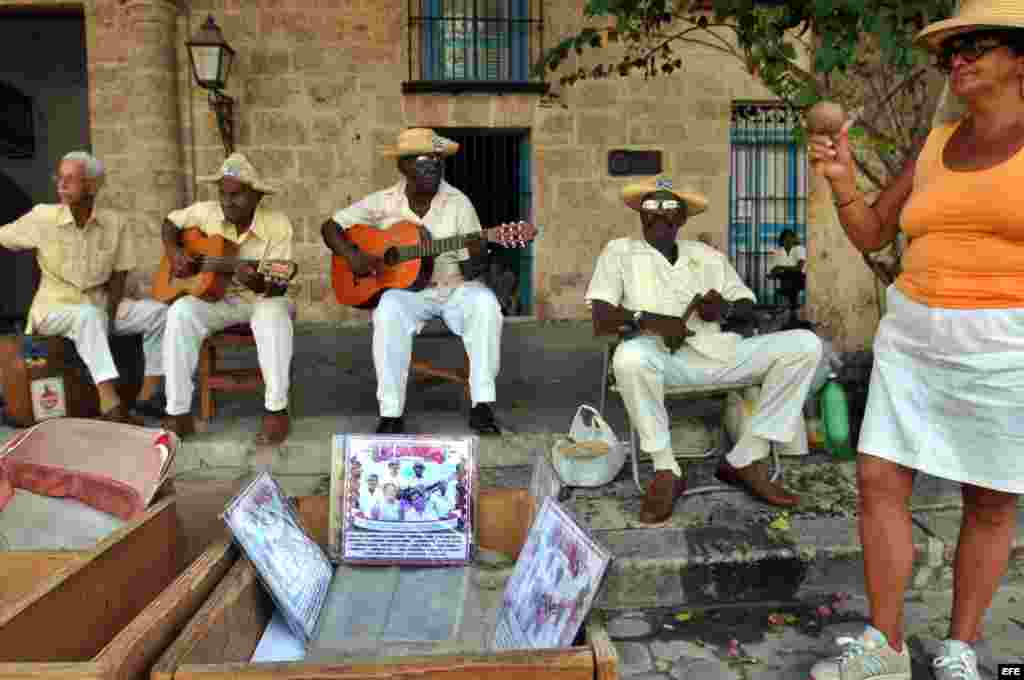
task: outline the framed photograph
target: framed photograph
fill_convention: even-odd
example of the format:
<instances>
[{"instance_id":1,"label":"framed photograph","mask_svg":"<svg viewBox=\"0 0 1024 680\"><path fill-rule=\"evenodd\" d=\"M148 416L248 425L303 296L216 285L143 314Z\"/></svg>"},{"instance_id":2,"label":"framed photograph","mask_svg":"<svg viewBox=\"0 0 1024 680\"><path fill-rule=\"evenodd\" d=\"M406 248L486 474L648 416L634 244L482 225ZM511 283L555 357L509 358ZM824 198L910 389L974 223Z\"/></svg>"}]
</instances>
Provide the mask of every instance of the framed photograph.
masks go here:
<instances>
[{"instance_id":1,"label":"framed photograph","mask_svg":"<svg viewBox=\"0 0 1024 680\"><path fill-rule=\"evenodd\" d=\"M445 437L402 435L352 435L335 436L332 458L329 554L335 561L356 564L437 566L467 564L472 560L475 531L478 436Z\"/></svg>"},{"instance_id":2,"label":"framed photograph","mask_svg":"<svg viewBox=\"0 0 1024 680\"><path fill-rule=\"evenodd\" d=\"M547 497L535 519L526 542L506 587L492 643L492 649L562 648L571 646L588 614L611 559L610 552L593 540L553 498Z\"/></svg>"},{"instance_id":3,"label":"framed photograph","mask_svg":"<svg viewBox=\"0 0 1024 680\"><path fill-rule=\"evenodd\" d=\"M311 640L335 570L323 550L305 531L297 514L277 483L267 472L262 472L227 506L222 516L291 630L305 645Z\"/></svg>"}]
</instances>

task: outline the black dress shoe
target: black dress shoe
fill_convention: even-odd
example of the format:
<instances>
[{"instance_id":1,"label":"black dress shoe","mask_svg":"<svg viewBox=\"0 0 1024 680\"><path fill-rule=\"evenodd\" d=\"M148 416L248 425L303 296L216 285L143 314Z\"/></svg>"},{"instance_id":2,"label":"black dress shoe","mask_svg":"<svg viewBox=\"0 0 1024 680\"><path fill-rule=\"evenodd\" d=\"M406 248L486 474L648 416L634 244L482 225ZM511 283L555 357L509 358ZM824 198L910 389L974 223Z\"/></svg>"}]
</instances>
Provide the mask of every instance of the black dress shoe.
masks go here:
<instances>
[{"instance_id":1,"label":"black dress shoe","mask_svg":"<svg viewBox=\"0 0 1024 680\"><path fill-rule=\"evenodd\" d=\"M396 418L390 417L381 417L376 430L376 433L381 434L404 434L404 420L401 416Z\"/></svg>"},{"instance_id":2,"label":"black dress shoe","mask_svg":"<svg viewBox=\"0 0 1024 680\"><path fill-rule=\"evenodd\" d=\"M134 415L155 418L162 418L165 416L166 404L166 396L163 394L157 394L146 400L136 400L132 406L131 411Z\"/></svg>"},{"instance_id":3,"label":"black dress shoe","mask_svg":"<svg viewBox=\"0 0 1024 680\"><path fill-rule=\"evenodd\" d=\"M500 435L501 431L495 421L493 411L489 403L479 403L471 409L469 420L469 426L478 433L482 435Z\"/></svg>"}]
</instances>

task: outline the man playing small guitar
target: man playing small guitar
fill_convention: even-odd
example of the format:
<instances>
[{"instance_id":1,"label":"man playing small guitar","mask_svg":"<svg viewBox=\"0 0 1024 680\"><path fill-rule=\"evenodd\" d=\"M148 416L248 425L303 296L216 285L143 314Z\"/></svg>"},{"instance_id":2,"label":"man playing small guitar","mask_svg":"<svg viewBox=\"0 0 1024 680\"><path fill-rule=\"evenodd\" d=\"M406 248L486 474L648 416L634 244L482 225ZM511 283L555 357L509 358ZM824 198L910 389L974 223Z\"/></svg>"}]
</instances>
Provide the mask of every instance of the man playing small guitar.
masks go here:
<instances>
[{"instance_id":1,"label":"man playing small guitar","mask_svg":"<svg viewBox=\"0 0 1024 680\"><path fill-rule=\"evenodd\" d=\"M167 339L164 344L167 401L165 427L183 436L195 431L191 411L193 378L198 362L200 345L208 335L236 325L250 323L256 343L259 364L265 383L265 413L256 444L275 444L285 440L291 427L288 413L289 373L293 352L293 326L288 302L284 295L288 285L270 283L251 263L240 263L235 270L234 280L221 300L217 301L186 295L174 301L167 313ZM219 184L219 201L198 202L184 209L171 212L164 221L162 234L166 257L175 277L186 278L196 274L200 267L196 259L186 253L182 240L183 230L195 228L208 236L219 236L237 245L239 260L263 262L268 260L291 261L293 230L290 220L284 213L258 206L263 196L274 192L274 188L260 179L257 171L244 155L235 152L225 160L217 175L198 178L203 182Z\"/></svg>"},{"instance_id":2,"label":"man playing small guitar","mask_svg":"<svg viewBox=\"0 0 1024 680\"><path fill-rule=\"evenodd\" d=\"M377 433L403 433L403 417L413 338L430 318L441 317L452 332L462 337L470 362L470 391L473 404L468 424L480 434L501 434L492 414L499 368L502 315L496 295L482 283L471 280L480 275L484 263L485 247L483 239L468 240L466 248L436 256L429 285L421 291L391 289L383 292L373 313L373 356L377 375L380 416ZM321 226L324 241L333 253L346 259L356 277L374 274L383 266L383 262L364 253L343 233L355 224L368 224L383 228L407 220L424 226L434 239L479 233L482 229L475 209L466 195L443 180L443 158L455 154L460 145L428 129L418 128L400 132L397 145L385 153L396 158L402 178L396 185L373 194L338 212Z\"/></svg>"}]
</instances>

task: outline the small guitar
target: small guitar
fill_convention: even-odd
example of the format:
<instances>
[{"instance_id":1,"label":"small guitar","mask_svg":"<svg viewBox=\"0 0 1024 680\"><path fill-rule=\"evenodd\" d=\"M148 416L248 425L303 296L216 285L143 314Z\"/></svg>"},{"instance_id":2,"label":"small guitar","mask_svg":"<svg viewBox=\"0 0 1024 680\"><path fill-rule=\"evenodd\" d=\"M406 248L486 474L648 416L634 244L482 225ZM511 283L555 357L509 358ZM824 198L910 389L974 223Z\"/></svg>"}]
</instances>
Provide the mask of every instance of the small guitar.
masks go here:
<instances>
[{"instance_id":1,"label":"small guitar","mask_svg":"<svg viewBox=\"0 0 1024 680\"><path fill-rule=\"evenodd\" d=\"M182 296L191 295L210 302L218 301L224 296L239 265L251 264L268 283L277 286L287 286L297 273L297 265L292 262L277 260L250 260L237 257L238 245L220 236L208 236L197 228L187 228L182 231L183 250L196 261L200 271L195 275L187 278L179 278L173 275L173 263L164 255L153 281L152 298L169 305Z\"/></svg>"},{"instance_id":2,"label":"small guitar","mask_svg":"<svg viewBox=\"0 0 1024 680\"><path fill-rule=\"evenodd\" d=\"M425 226L409 221L402 221L384 229L362 224L354 225L343 233L344 237L369 256L377 258L383 262L378 274L360 277L353 272L347 260L341 256L334 256L332 264L332 284L338 303L362 309L375 308L383 292L389 289L423 290L429 283L433 274L433 258L440 254L462 249L469 240L481 238L504 247L523 247L537 236L536 226L521 222L505 224L470 235L463 235L433 240Z\"/></svg>"}]
</instances>

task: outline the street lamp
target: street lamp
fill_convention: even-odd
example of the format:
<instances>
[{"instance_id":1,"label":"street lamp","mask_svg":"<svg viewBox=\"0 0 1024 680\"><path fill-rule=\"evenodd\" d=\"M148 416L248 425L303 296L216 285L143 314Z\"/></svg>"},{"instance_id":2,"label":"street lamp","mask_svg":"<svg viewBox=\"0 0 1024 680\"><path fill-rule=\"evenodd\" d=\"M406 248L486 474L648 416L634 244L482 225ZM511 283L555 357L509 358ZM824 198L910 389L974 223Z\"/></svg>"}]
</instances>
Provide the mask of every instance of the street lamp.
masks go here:
<instances>
[{"instance_id":1,"label":"street lamp","mask_svg":"<svg viewBox=\"0 0 1024 680\"><path fill-rule=\"evenodd\" d=\"M195 80L198 85L209 92L209 101L211 108L215 113L226 155L230 155L234 149L234 122L233 115L234 99L222 93L226 86L235 51L226 43L221 31L211 15L191 40L186 41Z\"/></svg>"}]
</instances>

